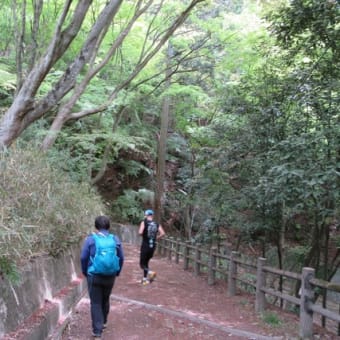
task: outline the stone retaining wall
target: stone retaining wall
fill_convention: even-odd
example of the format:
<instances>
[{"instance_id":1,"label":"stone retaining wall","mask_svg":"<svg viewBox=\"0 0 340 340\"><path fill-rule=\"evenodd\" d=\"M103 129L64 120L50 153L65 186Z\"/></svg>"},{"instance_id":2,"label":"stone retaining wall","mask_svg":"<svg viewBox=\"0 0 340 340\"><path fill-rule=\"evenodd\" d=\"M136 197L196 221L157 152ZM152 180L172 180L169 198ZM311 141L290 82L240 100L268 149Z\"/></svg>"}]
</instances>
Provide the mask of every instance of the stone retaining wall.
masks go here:
<instances>
[{"instance_id":1,"label":"stone retaining wall","mask_svg":"<svg viewBox=\"0 0 340 340\"><path fill-rule=\"evenodd\" d=\"M20 282L17 284L12 284L4 279L1 283L0 308L0 339L7 333L14 331L29 317L35 312L44 308L46 304L55 304L59 305L60 312L57 318L58 320L64 317L68 312L58 298L61 292L71 285L72 283L79 282L79 298L83 290L81 283L81 273L79 264L80 258L80 245L70 250L61 256L54 258L46 256L38 258L25 265L20 272Z\"/></svg>"}]
</instances>

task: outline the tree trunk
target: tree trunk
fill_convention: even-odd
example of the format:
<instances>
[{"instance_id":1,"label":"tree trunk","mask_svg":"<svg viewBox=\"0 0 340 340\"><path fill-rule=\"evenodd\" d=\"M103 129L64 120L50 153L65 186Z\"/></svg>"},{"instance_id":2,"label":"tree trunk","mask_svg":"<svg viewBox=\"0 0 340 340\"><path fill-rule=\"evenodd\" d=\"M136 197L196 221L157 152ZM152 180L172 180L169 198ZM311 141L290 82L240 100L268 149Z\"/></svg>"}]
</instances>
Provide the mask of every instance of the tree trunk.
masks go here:
<instances>
[{"instance_id":1,"label":"tree trunk","mask_svg":"<svg viewBox=\"0 0 340 340\"><path fill-rule=\"evenodd\" d=\"M63 115L57 115L57 116L54 120L50 128L48 133L45 137L42 144L41 148L43 151L47 151L50 146L54 144L54 143L64 124L65 120L65 116Z\"/></svg>"},{"instance_id":2,"label":"tree trunk","mask_svg":"<svg viewBox=\"0 0 340 340\"><path fill-rule=\"evenodd\" d=\"M283 202L281 210L281 214L282 218L281 219L281 223L278 241L278 253L279 269L283 269L284 252L285 244L285 232L286 228L285 207L285 202ZM280 275L279 280L279 291L283 293L283 276ZM280 298L280 308L283 308L283 304L284 300Z\"/></svg>"},{"instance_id":3,"label":"tree trunk","mask_svg":"<svg viewBox=\"0 0 340 340\"><path fill-rule=\"evenodd\" d=\"M187 193L188 196L186 200L185 212L184 225L185 236L187 239L191 239L192 232L194 220L195 218L195 206L193 203L193 191L192 184L190 184ZM196 155L195 154L193 150L191 150L192 159L191 160L190 164L191 178L194 178L195 174Z\"/></svg>"},{"instance_id":4,"label":"tree trunk","mask_svg":"<svg viewBox=\"0 0 340 340\"><path fill-rule=\"evenodd\" d=\"M16 94L21 87L23 79L23 67L24 47L25 41L24 41L26 26L26 0L23 0L21 8L21 20L19 23L18 13L20 12L15 1L14 4L13 12L14 18L14 22L18 24L15 25L15 31L16 51L16 73L17 77L16 86Z\"/></svg>"},{"instance_id":5,"label":"tree trunk","mask_svg":"<svg viewBox=\"0 0 340 340\"><path fill-rule=\"evenodd\" d=\"M36 60L38 48L38 41L39 27L40 17L42 12L43 6L43 0L34 0L33 3L34 10L34 14L32 28L31 49L32 50L30 59L29 64L29 71L31 71L34 65L35 60Z\"/></svg>"},{"instance_id":6,"label":"tree trunk","mask_svg":"<svg viewBox=\"0 0 340 340\"><path fill-rule=\"evenodd\" d=\"M324 224L323 227L325 240L324 241L324 260L323 267L324 265L323 272L323 278L324 280L328 280L329 265L329 258L328 254L329 250L329 239L330 233L329 226ZM327 289L323 289L322 292L322 304L323 308L327 308ZM322 326L325 327L326 325L326 319L323 315L322 320Z\"/></svg>"},{"instance_id":7,"label":"tree trunk","mask_svg":"<svg viewBox=\"0 0 340 340\"><path fill-rule=\"evenodd\" d=\"M169 120L170 108L170 97L166 94L163 99L163 103L161 115L161 121L159 141L158 148L158 155L156 179L155 202L155 216L157 221L161 221L162 211L163 213L163 208L162 204L164 191L165 173L166 162L167 146L167 140ZM172 48L169 42L167 52L167 57L166 64L168 65L165 77L166 78L165 91L167 91L170 87L171 77L170 79L171 70L171 66Z\"/></svg>"},{"instance_id":8,"label":"tree trunk","mask_svg":"<svg viewBox=\"0 0 340 340\"><path fill-rule=\"evenodd\" d=\"M55 33L49 46L45 54L36 64L24 81L10 108L3 116L0 122L0 150L5 147L10 146L13 141L19 136L26 127L39 118L51 107L46 102L44 107L37 108L34 100L39 87L50 70L65 52L78 33L92 0L80 0L75 8L73 16L70 20L69 24L62 32L61 30L68 15L72 0L67 0L64 6L63 12L60 17L57 25Z\"/></svg>"}]
</instances>

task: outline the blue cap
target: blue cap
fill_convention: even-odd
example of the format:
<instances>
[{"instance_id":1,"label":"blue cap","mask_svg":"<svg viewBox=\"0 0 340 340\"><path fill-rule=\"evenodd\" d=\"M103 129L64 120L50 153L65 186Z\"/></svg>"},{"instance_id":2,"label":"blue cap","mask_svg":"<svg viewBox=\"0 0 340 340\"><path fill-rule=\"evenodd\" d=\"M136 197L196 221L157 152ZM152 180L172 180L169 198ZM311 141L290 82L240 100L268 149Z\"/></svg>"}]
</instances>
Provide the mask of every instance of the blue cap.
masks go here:
<instances>
[{"instance_id":1,"label":"blue cap","mask_svg":"<svg viewBox=\"0 0 340 340\"><path fill-rule=\"evenodd\" d=\"M149 209L145 211L145 215L147 216L154 215L154 211L150 209Z\"/></svg>"}]
</instances>

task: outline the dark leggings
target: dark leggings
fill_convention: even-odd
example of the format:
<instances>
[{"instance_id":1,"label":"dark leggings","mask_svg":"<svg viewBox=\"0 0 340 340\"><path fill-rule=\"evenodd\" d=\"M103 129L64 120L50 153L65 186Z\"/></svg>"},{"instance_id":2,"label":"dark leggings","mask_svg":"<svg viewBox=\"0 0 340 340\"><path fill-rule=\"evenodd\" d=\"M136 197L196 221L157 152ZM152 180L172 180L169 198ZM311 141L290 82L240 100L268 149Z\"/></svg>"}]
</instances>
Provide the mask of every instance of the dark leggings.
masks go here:
<instances>
[{"instance_id":1,"label":"dark leggings","mask_svg":"<svg viewBox=\"0 0 340 340\"><path fill-rule=\"evenodd\" d=\"M146 278L149 270L149 262L150 260L153 256L155 250L155 246L152 248L149 247L149 245L142 244L140 254L140 266L143 271L143 275L145 279Z\"/></svg>"},{"instance_id":2,"label":"dark leggings","mask_svg":"<svg viewBox=\"0 0 340 340\"><path fill-rule=\"evenodd\" d=\"M88 291L90 299L91 305L91 309L92 329L94 334L101 335L103 328L103 324L107 322L107 318L109 313L110 305L110 296L115 280L115 276L106 276L92 275L94 276L87 275Z\"/></svg>"}]
</instances>

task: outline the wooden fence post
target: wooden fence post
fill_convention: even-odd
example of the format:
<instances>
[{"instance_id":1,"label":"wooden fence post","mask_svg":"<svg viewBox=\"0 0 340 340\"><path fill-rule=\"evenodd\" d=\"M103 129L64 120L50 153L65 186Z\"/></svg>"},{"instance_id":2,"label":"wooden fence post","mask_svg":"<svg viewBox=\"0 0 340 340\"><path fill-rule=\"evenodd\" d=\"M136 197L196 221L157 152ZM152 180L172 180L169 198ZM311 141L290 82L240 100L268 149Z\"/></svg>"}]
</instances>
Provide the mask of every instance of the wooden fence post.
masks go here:
<instances>
[{"instance_id":1,"label":"wooden fence post","mask_svg":"<svg viewBox=\"0 0 340 340\"><path fill-rule=\"evenodd\" d=\"M265 307L265 294L262 290L262 287L265 287L266 283L266 275L263 269L266 263L266 259L261 257L259 257L257 262L257 266L256 285L256 293L255 310L258 314L264 311Z\"/></svg>"},{"instance_id":2,"label":"wooden fence post","mask_svg":"<svg viewBox=\"0 0 340 340\"><path fill-rule=\"evenodd\" d=\"M179 262L180 252L180 239L178 238L176 243L176 247L175 260L176 264L180 263Z\"/></svg>"},{"instance_id":3,"label":"wooden fence post","mask_svg":"<svg viewBox=\"0 0 340 340\"><path fill-rule=\"evenodd\" d=\"M183 255L184 259L183 268L184 270L188 270L189 266L189 256L190 248L188 247L190 243L190 241L186 241L184 244Z\"/></svg>"},{"instance_id":4,"label":"wooden fence post","mask_svg":"<svg viewBox=\"0 0 340 340\"><path fill-rule=\"evenodd\" d=\"M158 240L157 245L156 252L157 250L157 255L161 256L162 255L163 239L159 239L161 240Z\"/></svg>"},{"instance_id":5,"label":"wooden fence post","mask_svg":"<svg viewBox=\"0 0 340 340\"><path fill-rule=\"evenodd\" d=\"M311 304L313 303L314 292L310 280L315 277L315 269L307 267L305 267L302 271L301 291L300 304L300 334L299 334L302 339L313 339L313 312L311 308Z\"/></svg>"},{"instance_id":6,"label":"wooden fence post","mask_svg":"<svg viewBox=\"0 0 340 340\"><path fill-rule=\"evenodd\" d=\"M209 253L208 273L208 285L212 285L215 284L216 264L216 247L211 247Z\"/></svg>"},{"instance_id":7,"label":"wooden fence post","mask_svg":"<svg viewBox=\"0 0 340 340\"><path fill-rule=\"evenodd\" d=\"M168 242L169 247L168 252L168 260L171 261L172 259L172 253L173 241L173 237L170 237L169 244Z\"/></svg>"},{"instance_id":8,"label":"wooden fence post","mask_svg":"<svg viewBox=\"0 0 340 340\"><path fill-rule=\"evenodd\" d=\"M159 252L158 252L160 256L163 256L164 252L165 242L165 238L163 238L159 240L160 248L159 247Z\"/></svg>"},{"instance_id":9,"label":"wooden fence post","mask_svg":"<svg viewBox=\"0 0 340 340\"><path fill-rule=\"evenodd\" d=\"M195 256L194 271L195 275L197 275L197 277L200 273L200 267L201 253L201 249L200 251L201 244L197 243L199 244L196 244L195 252Z\"/></svg>"},{"instance_id":10,"label":"wooden fence post","mask_svg":"<svg viewBox=\"0 0 340 340\"><path fill-rule=\"evenodd\" d=\"M229 267L228 278L228 296L235 296L236 292L236 284L237 268L237 264L235 261L235 259L239 257L239 253L235 251L232 251L231 254Z\"/></svg>"},{"instance_id":11,"label":"wooden fence post","mask_svg":"<svg viewBox=\"0 0 340 340\"><path fill-rule=\"evenodd\" d=\"M164 258L166 256L167 252L168 243L168 239L164 239L163 254Z\"/></svg>"}]
</instances>

